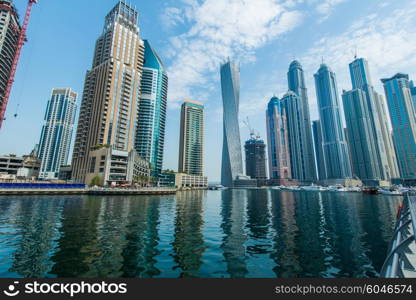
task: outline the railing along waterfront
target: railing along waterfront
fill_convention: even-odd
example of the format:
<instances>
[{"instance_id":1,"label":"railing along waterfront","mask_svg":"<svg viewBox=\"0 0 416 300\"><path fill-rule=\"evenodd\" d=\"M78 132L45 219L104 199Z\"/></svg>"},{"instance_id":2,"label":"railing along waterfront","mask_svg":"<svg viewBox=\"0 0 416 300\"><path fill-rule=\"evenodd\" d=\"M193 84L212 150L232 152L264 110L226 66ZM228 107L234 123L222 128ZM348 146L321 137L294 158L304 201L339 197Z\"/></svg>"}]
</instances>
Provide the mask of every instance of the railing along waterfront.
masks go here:
<instances>
[{"instance_id":1,"label":"railing along waterfront","mask_svg":"<svg viewBox=\"0 0 416 300\"><path fill-rule=\"evenodd\" d=\"M398 212L398 218L387 258L381 270L381 277L386 278L416 278L416 241L415 237L416 231L416 194L408 194L406 197Z\"/></svg>"}]
</instances>

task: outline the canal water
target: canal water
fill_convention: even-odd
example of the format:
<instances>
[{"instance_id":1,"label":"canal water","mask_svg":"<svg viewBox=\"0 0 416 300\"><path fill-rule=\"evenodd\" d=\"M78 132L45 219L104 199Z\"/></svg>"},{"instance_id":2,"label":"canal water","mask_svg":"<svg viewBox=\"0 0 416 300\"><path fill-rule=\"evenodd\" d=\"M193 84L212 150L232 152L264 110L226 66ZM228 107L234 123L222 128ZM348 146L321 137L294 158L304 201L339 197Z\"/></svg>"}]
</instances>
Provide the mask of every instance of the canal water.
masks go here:
<instances>
[{"instance_id":1,"label":"canal water","mask_svg":"<svg viewBox=\"0 0 416 300\"><path fill-rule=\"evenodd\" d=\"M397 207L403 198L397 197L365 195L357 193L299 192L268 190L226 190L222 191L190 191L171 196L50 196L28 197L0 197L0 277L131 277L154 278L178 277L229 278L253 277L258 278L285 277L378 277L394 229Z\"/></svg>"}]
</instances>

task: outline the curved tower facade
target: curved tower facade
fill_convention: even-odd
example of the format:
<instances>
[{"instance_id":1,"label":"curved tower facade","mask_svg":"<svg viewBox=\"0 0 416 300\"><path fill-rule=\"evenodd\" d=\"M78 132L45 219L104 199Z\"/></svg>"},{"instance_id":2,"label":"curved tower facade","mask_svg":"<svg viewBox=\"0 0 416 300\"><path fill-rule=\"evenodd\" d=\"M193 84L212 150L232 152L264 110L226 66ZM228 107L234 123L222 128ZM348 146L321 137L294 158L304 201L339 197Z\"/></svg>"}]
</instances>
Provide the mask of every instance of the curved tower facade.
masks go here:
<instances>
[{"instance_id":1,"label":"curved tower facade","mask_svg":"<svg viewBox=\"0 0 416 300\"><path fill-rule=\"evenodd\" d=\"M240 91L239 72L239 66L233 62L228 61L220 67L223 105L223 147L222 158L221 181L222 186L232 187L233 183L237 176L243 174L243 165L241 147L241 143L238 117L239 111L239 96Z\"/></svg>"},{"instance_id":2,"label":"curved tower facade","mask_svg":"<svg viewBox=\"0 0 416 300\"><path fill-rule=\"evenodd\" d=\"M135 141L135 149L140 156L150 162L152 171L152 176L157 178L162 171L163 161L166 117L168 82L168 77L165 69L163 63L156 52L147 40L144 40L145 52L142 78L141 81L141 93L138 114L138 123Z\"/></svg>"}]
</instances>

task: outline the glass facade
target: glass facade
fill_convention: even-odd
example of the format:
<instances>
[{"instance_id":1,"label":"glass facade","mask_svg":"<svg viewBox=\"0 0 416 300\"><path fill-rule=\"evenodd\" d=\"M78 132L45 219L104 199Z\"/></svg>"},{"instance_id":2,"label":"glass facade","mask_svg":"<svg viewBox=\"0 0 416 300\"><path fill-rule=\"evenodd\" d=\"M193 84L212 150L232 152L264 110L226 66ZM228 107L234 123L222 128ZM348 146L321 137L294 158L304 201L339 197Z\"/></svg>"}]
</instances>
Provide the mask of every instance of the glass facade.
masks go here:
<instances>
[{"instance_id":1,"label":"glass facade","mask_svg":"<svg viewBox=\"0 0 416 300\"><path fill-rule=\"evenodd\" d=\"M282 104L281 100L276 97L272 97L268 104L268 107L266 113L266 125L268 141L269 172L270 179L292 179L289 145L289 133L287 123L287 112Z\"/></svg>"},{"instance_id":2,"label":"glass facade","mask_svg":"<svg viewBox=\"0 0 416 300\"><path fill-rule=\"evenodd\" d=\"M204 154L204 107L202 103L191 100L187 100L182 104L181 115L179 151L179 165L178 169L179 173L185 173L193 175L203 176L204 160L203 158Z\"/></svg>"},{"instance_id":3,"label":"glass facade","mask_svg":"<svg viewBox=\"0 0 416 300\"><path fill-rule=\"evenodd\" d=\"M158 177L162 173L165 137L166 117L167 102L168 82L168 77L163 64L160 58L147 40L144 40L145 52L142 78L141 81L141 94L138 113L138 123L135 141L135 149L140 156L151 163L152 173L152 177Z\"/></svg>"},{"instance_id":4,"label":"glass facade","mask_svg":"<svg viewBox=\"0 0 416 300\"><path fill-rule=\"evenodd\" d=\"M350 164L350 160L341 119L340 106L335 73L330 70L325 64L322 64L318 72L314 75L315 81L318 104L322 135L323 150L326 173L326 179L344 179L351 178L352 174Z\"/></svg>"},{"instance_id":5,"label":"glass facade","mask_svg":"<svg viewBox=\"0 0 416 300\"><path fill-rule=\"evenodd\" d=\"M321 124L319 120L316 120L312 122L312 126L314 142L314 146L316 155L316 162L318 174L318 179L320 180L324 180L326 179L325 158L323 152L322 132L321 128Z\"/></svg>"},{"instance_id":6,"label":"glass facade","mask_svg":"<svg viewBox=\"0 0 416 300\"><path fill-rule=\"evenodd\" d=\"M293 61L290 65L288 73L288 84L289 90L295 93L299 97L300 103L291 105L297 105L296 110L290 114L289 118L293 116L294 122L289 122L295 126L290 126L289 129L292 130L291 141L290 145L298 145L295 150L291 150L291 157L296 159L292 161L292 172L293 178L303 181L312 181L316 180L316 172L315 157L313 149L313 143L309 108L309 104L303 69L301 65L298 61Z\"/></svg>"},{"instance_id":7,"label":"glass facade","mask_svg":"<svg viewBox=\"0 0 416 300\"><path fill-rule=\"evenodd\" d=\"M76 108L77 94L70 89L53 89L51 98L48 102L44 118L44 123L41 134L39 145L38 156L41 161L39 177L45 179L54 179L58 178L60 167L67 164L76 112Z\"/></svg>"},{"instance_id":8,"label":"glass facade","mask_svg":"<svg viewBox=\"0 0 416 300\"><path fill-rule=\"evenodd\" d=\"M351 91L344 92L342 96L345 117L347 128L347 138L351 156L351 160L353 175L362 180L381 180L381 175L378 167L377 150L374 138L374 134L372 126L366 99L366 93L360 89L355 89Z\"/></svg>"},{"instance_id":9,"label":"glass facade","mask_svg":"<svg viewBox=\"0 0 416 300\"><path fill-rule=\"evenodd\" d=\"M371 81L370 72L367 60L363 58L356 58L349 66L352 84L353 89L360 89L365 92L365 98L367 107L368 115L372 129L369 133L370 143L375 145L376 152L375 152L377 160L375 162L375 167L378 168L379 179L384 180L388 180L396 176L397 169L394 162L389 164L388 154L393 155L391 149L386 149L389 145L388 141L385 141L385 137L383 135L383 131L384 127L382 123L384 117L382 112L380 111L382 103L376 103L379 99L377 96Z\"/></svg>"},{"instance_id":10,"label":"glass facade","mask_svg":"<svg viewBox=\"0 0 416 300\"><path fill-rule=\"evenodd\" d=\"M240 86L240 73L239 66L233 62L229 61L223 64L220 69L223 106L223 147L222 158L221 181L222 185L228 187L232 187L237 176L243 174L243 166L240 135L239 122L239 108Z\"/></svg>"},{"instance_id":11,"label":"glass facade","mask_svg":"<svg viewBox=\"0 0 416 300\"><path fill-rule=\"evenodd\" d=\"M393 131L393 140L396 151L397 159L401 178L406 179L416 179L416 119L410 87L409 75L400 73L390 78L384 79L381 80L384 86L387 102L390 114Z\"/></svg>"}]
</instances>

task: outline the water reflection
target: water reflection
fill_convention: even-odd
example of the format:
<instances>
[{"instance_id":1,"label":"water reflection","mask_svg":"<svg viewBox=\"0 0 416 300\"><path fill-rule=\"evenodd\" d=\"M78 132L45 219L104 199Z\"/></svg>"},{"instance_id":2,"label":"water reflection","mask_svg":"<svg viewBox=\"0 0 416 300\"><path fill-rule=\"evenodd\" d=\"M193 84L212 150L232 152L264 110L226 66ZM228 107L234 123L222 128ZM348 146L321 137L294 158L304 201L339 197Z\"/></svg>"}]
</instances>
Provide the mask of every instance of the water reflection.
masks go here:
<instances>
[{"instance_id":1,"label":"water reflection","mask_svg":"<svg viewBox=\"0 0 416 300\"><path fill-rule=\"evenodd\" d=\"M205 191L190 191L190 192L177 193L176 212L174 234L174 240L172 244L174 253L175 269L179 268L181 270L179 277L197 277L198 271L202 263L202 256L205 250L203 246L204 242L203 236L201 232L204 221L202 217L202 196Z\"/></svg>"},{"instance_id":2,"label":"water reflection","mask_svg":"<svg viewBox=\"0 0 416 300\"><path fill-rule=\"evenodd\" d=\"M388 245L394 229L396 207L401 199L384 196L373 196L358 194L314 193L268 190L226 190L218 192L196 191L179 193L175 196L147 197L0 197L0 277L227 277L237 278L248 277L377 277L385 257Z\"/></svg>"}]
</instances>

